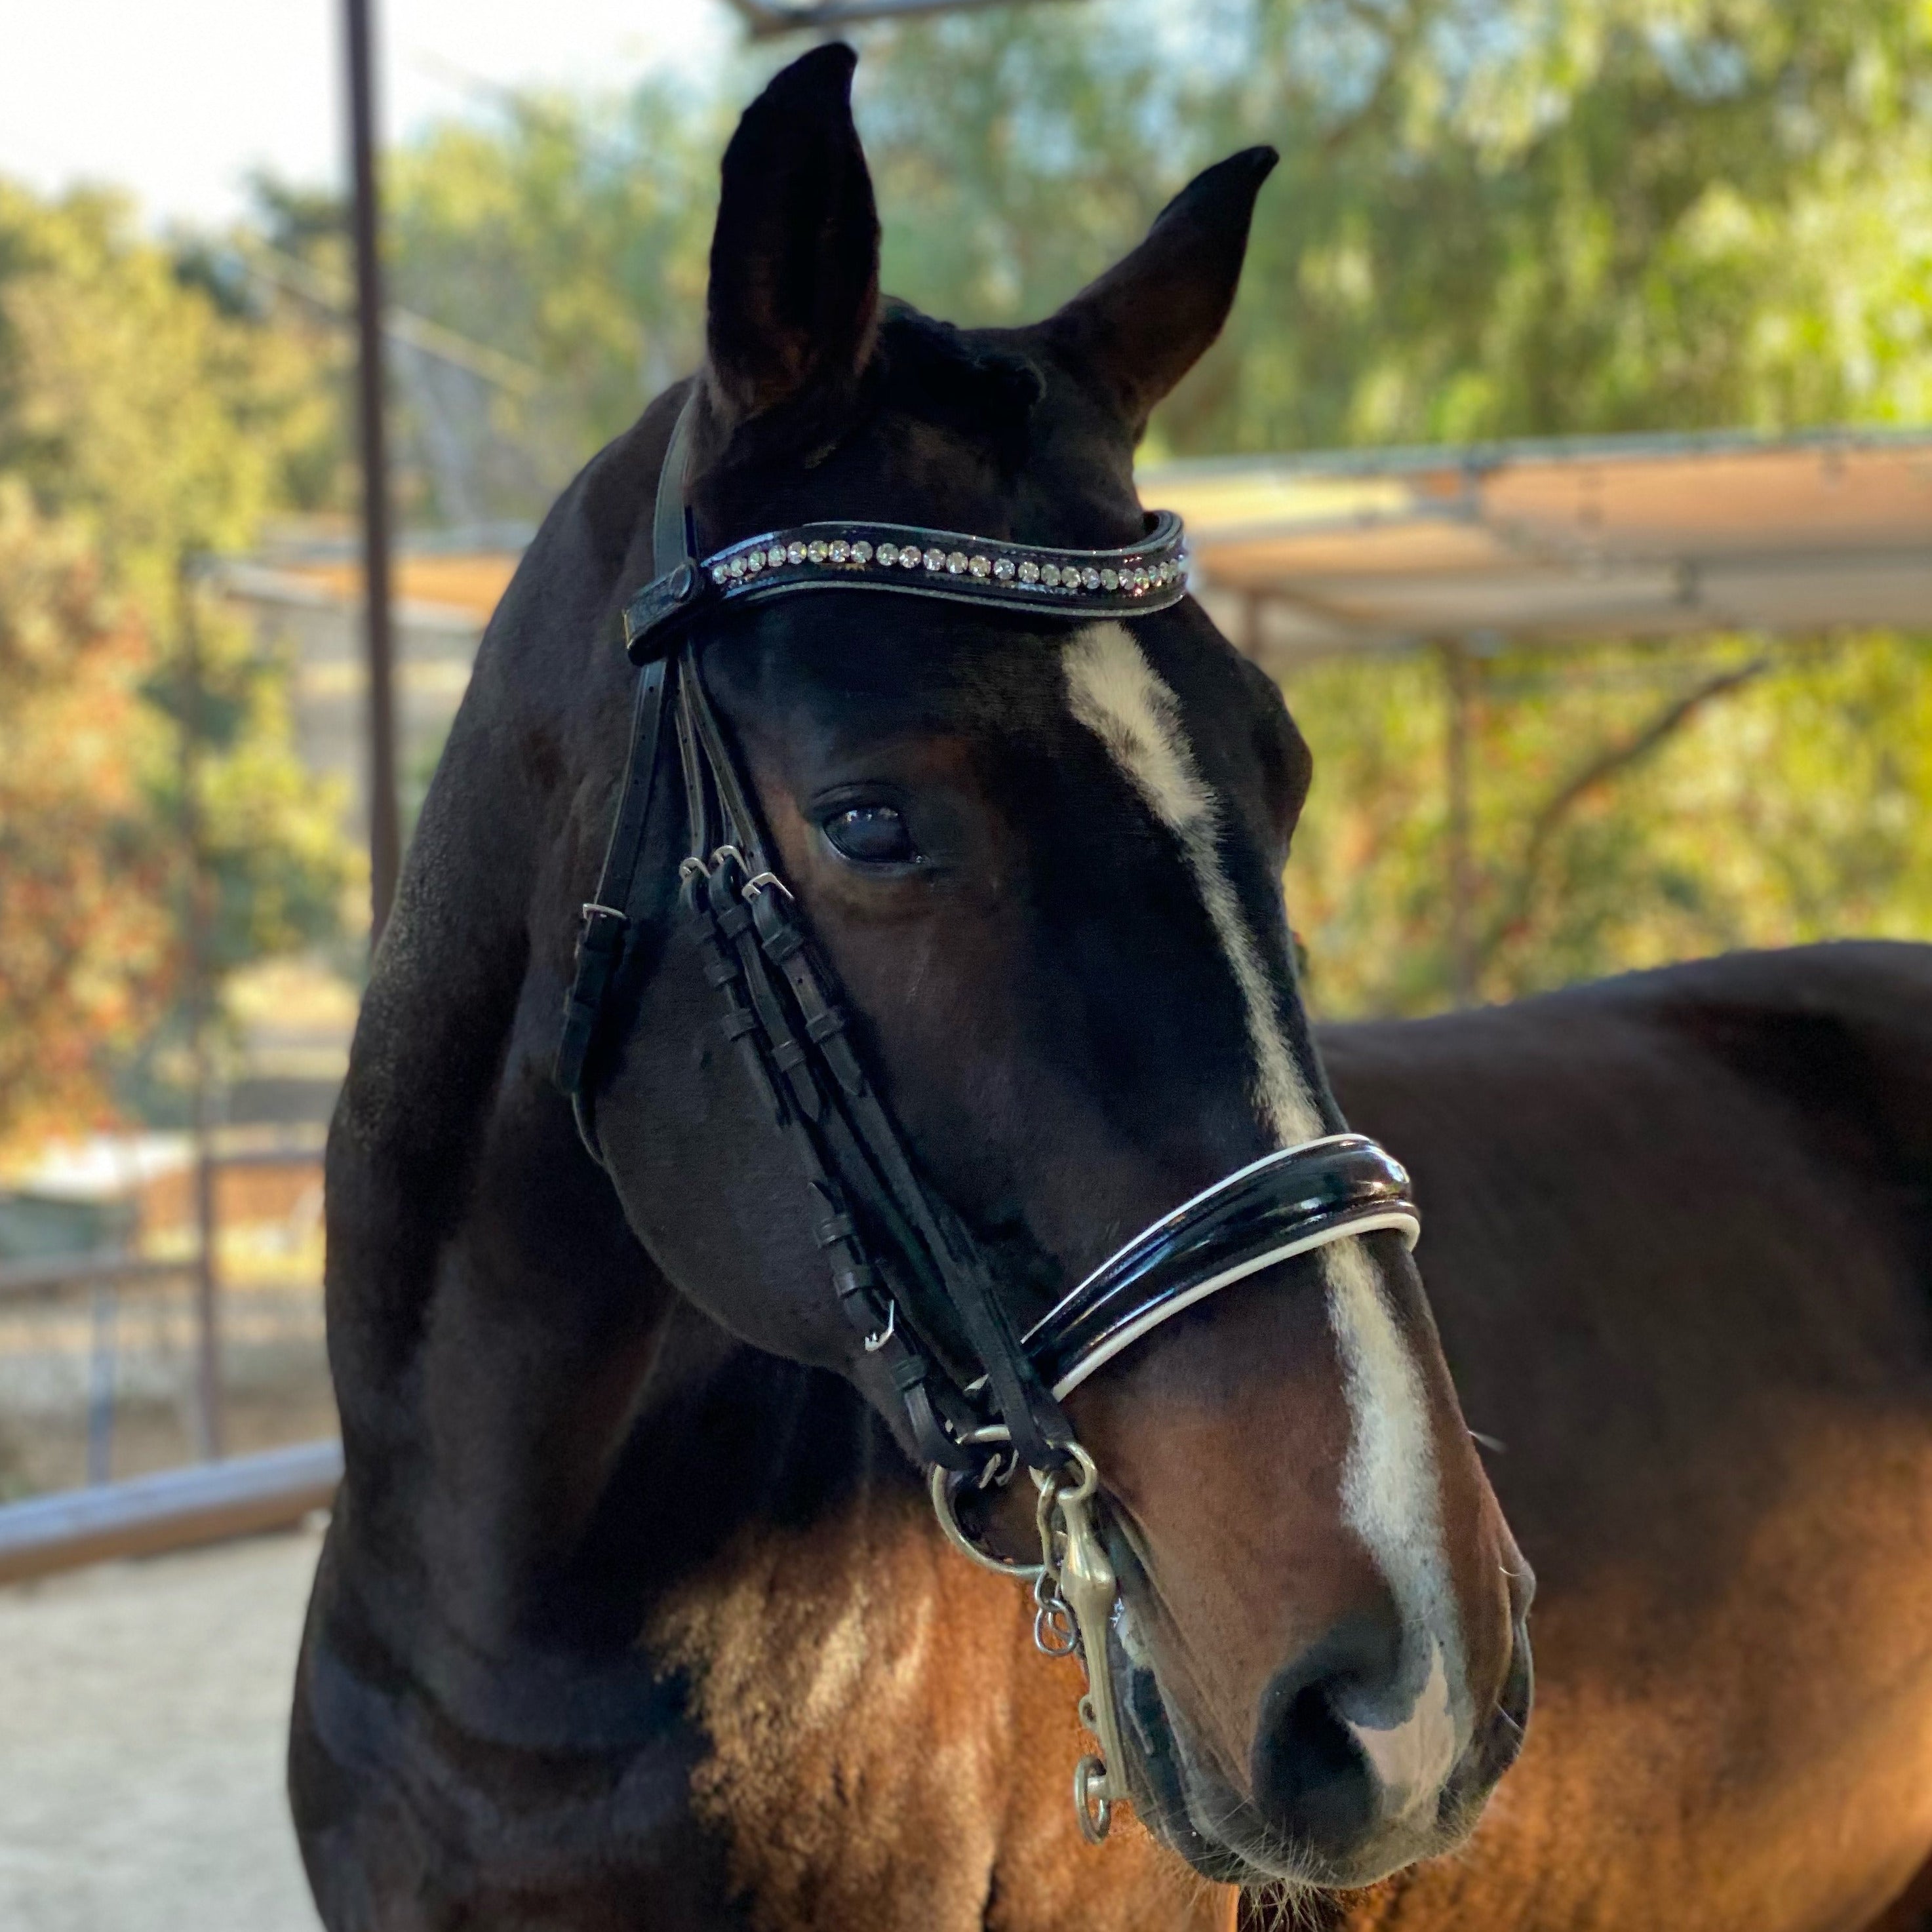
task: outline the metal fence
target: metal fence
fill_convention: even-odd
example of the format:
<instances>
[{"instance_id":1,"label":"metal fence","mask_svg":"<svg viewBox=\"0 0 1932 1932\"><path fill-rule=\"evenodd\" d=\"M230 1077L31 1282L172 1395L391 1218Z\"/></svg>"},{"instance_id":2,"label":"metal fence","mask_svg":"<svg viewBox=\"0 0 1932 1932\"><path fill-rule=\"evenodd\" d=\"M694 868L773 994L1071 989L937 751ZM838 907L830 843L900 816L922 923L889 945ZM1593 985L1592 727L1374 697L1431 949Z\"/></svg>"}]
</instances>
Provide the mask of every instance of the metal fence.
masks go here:
<instances>
[{"instance_id":1,"label":"metal fence","mask_svg":"<svg viewBox=\"0 0 1932 1932\"><path fill-rule=\"evenodd\" d=\"M218 1195L247 1196L253 1172L282 1169L274 1212L224 1222L212 1217L180 1232L178 1251L164 1234L144 1252L116 1250L0 1264L0 1498L88 1484L242 1449L272 1448L328 1432L333 1426L327 1384L320 1280L320 1162L316 1152L278 1148L220 1153L211 1156Z\"/></svg>"}]
</instances>

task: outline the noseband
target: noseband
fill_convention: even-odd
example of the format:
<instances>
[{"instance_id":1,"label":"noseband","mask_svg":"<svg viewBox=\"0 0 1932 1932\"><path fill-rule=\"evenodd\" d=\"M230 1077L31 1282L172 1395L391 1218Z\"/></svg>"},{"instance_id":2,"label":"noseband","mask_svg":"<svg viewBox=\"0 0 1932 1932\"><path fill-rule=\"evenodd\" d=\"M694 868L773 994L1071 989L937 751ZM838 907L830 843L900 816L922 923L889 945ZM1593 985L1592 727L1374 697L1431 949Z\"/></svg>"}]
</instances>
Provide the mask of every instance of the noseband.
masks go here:
<instances>
[{"instance_id":1,"label":"noseband","mask_svg":"<svg viewBox=\"0 0 1932 1932\"><path fill-rule=\"evenodd\" d=\"M684 489L695 400L680 413L659 477L652 531L656 575L626 607L626 642L639 671L626 778L594 900L584 905L554 1073L592 1157L605 1165L594 1116L603 1020L641 919L640 863L664 767L676 764L688 841L680 893L730 1040L764 1115L794 1148L838 1304L897 1390L946 1533L968 1554L1034 1582L1042 1648L1083 1656L1090 1687L1081 1712L1102 1746L1076 1774L1081 1828L1097 1839L1122 1789L1107 1642L1116 1583L1090 1509L1098 1478L1060 1404L1103 1364L1188 1306L1274 1263L1354 1234L1393 1229L1413 1248L1420 1226L1403 1168L1366 1137L1336 1134L1265 1156L1168 1213L1120 1249L1022 1334L1001 1303L995 1266L970 1228L926 1179L848 1034L838 988L768 848L748 785L706 689L700 660L706 614L825 588L874 590L1072 620L1136 616L1172 607L1186 593L1181 523L1169 512L1152 514L1141 542L1106 551L1025 546L910 526L833 521L770 533L700 557ZM1042 1564L1020 1568L989 1557L960 1529L952 1503L962 1480L1006 1478L1024 1462L1039 1488Z\"/></svg>"}]
</instances>

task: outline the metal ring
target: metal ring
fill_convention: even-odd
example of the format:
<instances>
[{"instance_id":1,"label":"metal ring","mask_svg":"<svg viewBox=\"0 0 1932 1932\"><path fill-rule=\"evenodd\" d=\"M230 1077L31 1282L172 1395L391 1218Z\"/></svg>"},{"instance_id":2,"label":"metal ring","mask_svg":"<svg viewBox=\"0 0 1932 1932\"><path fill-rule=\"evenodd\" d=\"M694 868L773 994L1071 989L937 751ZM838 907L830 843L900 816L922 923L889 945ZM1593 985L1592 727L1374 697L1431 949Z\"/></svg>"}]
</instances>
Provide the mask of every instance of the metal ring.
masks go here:
<instances>
[{"instance_id":1,"label":"metal ring","mask_svg":"<svg viewBox=\"0 0 1932 1932\"><path fill-rule=\"evenodd\" d=\"M957 1520L946 1469L935 1463L930 1470L929 1490L934 1511L944 1533L953 1546L981 1567L1021 1582L1036 1582L1046 1574L1042 1566L1012 1562L989 1553L968 1536Z\"/></svg>"},{"instance_id":2,"label":"metal ring","mask_svg":"<svg viewBox=\"0 0 1932 1932\"><path fill-rule=\"evenodd\" d=\"M1097 1467L1090 1455L1077 1442L1065 1444L1067 1454L1079 1465L1082 1473L1078 1483L1070 1486L1064 1486L1058 1472L1031 1472L1036 1486L1044 1495L1052 1485L1055 1503L1063 1500L1078 1503L1089 1499L1098 1488Z\"/></svg>"},{"instance_id":3,"label":"metal ring","mask_svg":"<svg viewBox=\"0 0 1932 1932\"><path fill-rule=\"evenodd\" d=\"M1100 1759L1090 1754L1079 1760L1073 1773L1073 1794L1077 1818L1082 1835L1090 1844L1098 1845L1107 1838L1111 1824L1112 1799L1105 1789L1094 1790L1096 1783L1104 1787L1108 1777L1107 1768Z\"/></svg>"},{"instance_id":4,"label":"metal ring","mask_svg":"<svg viewBox=\"0 0 1932 1932\"><path fill-rule=\"evenodd\" d=\"M748 880L741 889L741 897L748 903L757 892L767 886L776 887L789 900L795 902L794 896L782 879L772 872L768 870L759 873Z\"/></svg>"}]
</instances>

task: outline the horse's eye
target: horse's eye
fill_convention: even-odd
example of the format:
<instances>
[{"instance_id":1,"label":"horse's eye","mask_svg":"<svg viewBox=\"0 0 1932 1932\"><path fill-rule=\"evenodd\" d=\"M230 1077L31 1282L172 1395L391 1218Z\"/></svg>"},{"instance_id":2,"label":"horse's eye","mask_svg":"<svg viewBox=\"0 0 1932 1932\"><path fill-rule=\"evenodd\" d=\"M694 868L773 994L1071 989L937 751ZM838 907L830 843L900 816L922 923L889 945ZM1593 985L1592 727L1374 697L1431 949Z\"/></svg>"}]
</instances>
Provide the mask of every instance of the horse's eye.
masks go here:
<instances>
[{"instance_id":1,"label":"horse's eye","mask_svg":"<svg viewBox=\"0 0 1932 1932\"><path fill-rule=\"evenodd\" d=\"M910 863L916 859L916 852L903 817L894 807L881 805L864 805L842 810L824 821L823 830L829 842L842 856L856 862L879 865Z\"/></svg>"}]
</instances>

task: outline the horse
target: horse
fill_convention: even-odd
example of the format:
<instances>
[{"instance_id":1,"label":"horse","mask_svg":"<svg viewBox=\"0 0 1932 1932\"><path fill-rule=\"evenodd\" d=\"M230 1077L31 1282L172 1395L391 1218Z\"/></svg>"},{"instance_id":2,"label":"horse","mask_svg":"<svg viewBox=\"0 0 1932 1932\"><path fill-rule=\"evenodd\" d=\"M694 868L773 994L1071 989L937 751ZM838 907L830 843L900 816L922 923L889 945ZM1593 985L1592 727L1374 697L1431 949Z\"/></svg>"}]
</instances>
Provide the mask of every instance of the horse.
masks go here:
<instances>
[{"instance_id":1,"label":"horse","mask_svg":"<svg viewBox=\"0 0 1932 1932\"><path fill-rule=\"evenodd\" d=\"M1221 329L1272 153L1250 150L1196 178L1124 260L1040 325L961 332L879 295L878 217L849 104L854 55L831 45L784 69L746 111L724 158L702 367L592 461L547 518L488 628L376 952L328 1148L328 1329L346 1463L304 1624L290 1742L289 1793L311 1890L328 1928L1222 1928L1257 1898L1341 1925L1868 1927L1904 1894L1932 1841L1932 1617L1912 1596L1931 1488L1932 962L1921 948L1844 948L1709 963L1454 1020L1314 1034L1300 994L1280 880L1312 766L1280 694L1189 598L1178 530L1140 508L1131 455L1150 413ZM1522 1522L1544 1579L1538 1640L1556 1659L1534 1724Z\"/></svg>"}]
</instances>

